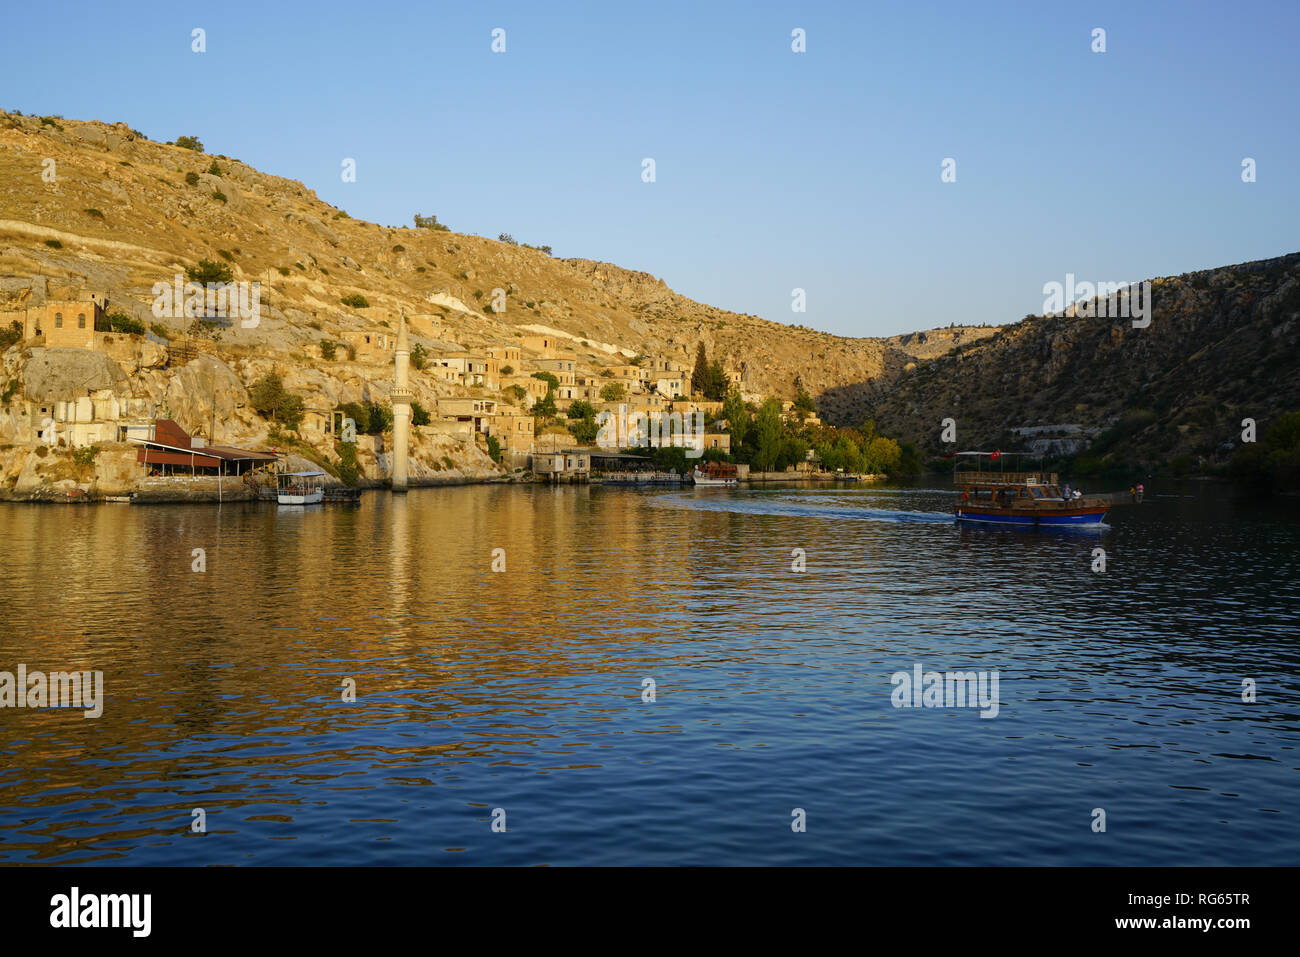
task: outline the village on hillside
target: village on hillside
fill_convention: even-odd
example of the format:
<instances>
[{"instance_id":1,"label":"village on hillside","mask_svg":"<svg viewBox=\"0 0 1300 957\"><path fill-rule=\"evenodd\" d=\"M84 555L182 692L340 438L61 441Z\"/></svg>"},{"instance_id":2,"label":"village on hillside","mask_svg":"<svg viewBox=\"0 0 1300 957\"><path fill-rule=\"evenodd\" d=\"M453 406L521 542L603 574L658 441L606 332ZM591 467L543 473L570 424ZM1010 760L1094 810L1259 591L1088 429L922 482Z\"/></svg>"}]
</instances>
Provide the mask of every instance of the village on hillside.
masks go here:
<instances>
[{"instance_id":1,"label":"village on hillside","mask_svg":"<svg viewBox=\"0 0 1300 957\"><path fill-rule=\"evenodd\" d=\"M502 480L655 482L684 480L687 464L733 461L732 450L767 412L781 427L761 440L769 450L738 464L740 477L801 477L844 477L845 467L827 469L811 443L788 440L822 426L809 396L783 401L742 393L740 371L707 359L701 343L694 370L681 360L606 346L604 362L590 355L591 344L559 331L520 330L513 341L456 342L448 316L473 310L445 294L427 314L396 315L355 303L345 313L362 321L333 340L322 337L308 356L279 354L273 346L234 346L221 340L242 321L211 301L179 332L149 318L145 302L115 303L102 291L13 278L4 281L8 301L0 311L6 386L0 427L8 497L35 499L197 499L257 496L278 471L317 466L339 485L384 486L392 474L394 370L401 322L409 334L412 442L409 463L410 485ZM884 442L885 465L897 465L897 444ZM190 275L209 270L226 280L218 264L203 262Z\"/></svg>"},{"instance_id":2,"label":"village on hillside","mask_svg":"<svg viewBox=\"0 0 1300 957\"><path fill-rule=\"evenodd\" d=\"M260 172L232 157L208 153L195 136L157 143L126 124L0 113L0 497L13 500L214 500L261 496L272 474L319 468L333 485L355 488L390 486L393 477L395 360L400 325L409 336L409 438L407 472L411 486L493 481L680 481L699 464L722 461L752 480L810 476L842 478L893 471L908 457L898 443L875 434L867 402L884 379L914 367L913 358L994 331L956 328L890 340L852 340L693 302L649 274L585 259L556 259L548 247L454 232L432 215L414 215L414 227L384 226L351 217L296 181Z\"/></svg>"}]
</instances>

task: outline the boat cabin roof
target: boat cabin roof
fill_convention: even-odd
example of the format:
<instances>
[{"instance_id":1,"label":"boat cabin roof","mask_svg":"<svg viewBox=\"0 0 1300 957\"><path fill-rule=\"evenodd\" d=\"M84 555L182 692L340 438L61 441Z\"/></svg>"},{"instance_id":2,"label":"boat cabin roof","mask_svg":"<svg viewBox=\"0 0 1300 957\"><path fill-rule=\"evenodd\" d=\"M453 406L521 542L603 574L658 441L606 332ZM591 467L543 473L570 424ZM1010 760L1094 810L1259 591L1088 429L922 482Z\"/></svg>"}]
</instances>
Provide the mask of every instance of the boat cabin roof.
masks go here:
<instances>
[{"instance_id":1,"label":"boat cabin roof","mask_svg":"<svg viewBox=\"0 0 1300 957\"><path fill-rule=\"evenodd\" d=\"M986 488L1015 486L1022 487L1059 485L1057 473L1033 472L969 471L954 472L954 485Z\"/></svg>"}]
</instances>

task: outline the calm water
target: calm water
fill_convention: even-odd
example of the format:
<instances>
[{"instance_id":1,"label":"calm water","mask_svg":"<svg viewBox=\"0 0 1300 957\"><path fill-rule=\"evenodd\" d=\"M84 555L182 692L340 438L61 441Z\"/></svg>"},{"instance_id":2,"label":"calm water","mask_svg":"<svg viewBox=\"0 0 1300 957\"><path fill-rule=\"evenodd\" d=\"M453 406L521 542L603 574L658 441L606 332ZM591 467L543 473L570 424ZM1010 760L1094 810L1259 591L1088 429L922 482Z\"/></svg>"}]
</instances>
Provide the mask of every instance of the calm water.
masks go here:
<instances>
[{"instance_id":1,"label":"calm water","mask_svg":"<svg viewBox=\"0 0 1300 957\"><path fill-rule=\"evenodd\" d=\"M103 670L107 702L98 720L67 711L0 709L0 862L250 864L1294 864L1300 856L1298 638L1300 624L1300 509L1294 501L1260 505L1193 482L1159 489L1142 507L1117 509L1103 533L956 529L948 516L953 494L940 488L721 490L478 487L367 495L361 508L0 506L0 670ZM919 663L927 670L998 670L1000 712L989 720L970 708L893 708L890 675ZM208 834L190 834L192 809L206 810ZM1257 680L1258 701L1241 702L1242 678ZM792 808L807 810L807 833L791 831ZM1105 574L1090 571L1096 546L1109 554ZM1107 832L1092 832L1093 808L1106 809ZM493 808L505 809L507 833L492 832ZM206 549L206 572L192 572L192 549ZM494 548L505 548L506 572L491 572ZM806 572L792 572L792 549L806 553ZM641 701L645 677L656 682L656 701ZM356 680L356 703L342 701L346 678Z\"/></svg>"}]
</instances>

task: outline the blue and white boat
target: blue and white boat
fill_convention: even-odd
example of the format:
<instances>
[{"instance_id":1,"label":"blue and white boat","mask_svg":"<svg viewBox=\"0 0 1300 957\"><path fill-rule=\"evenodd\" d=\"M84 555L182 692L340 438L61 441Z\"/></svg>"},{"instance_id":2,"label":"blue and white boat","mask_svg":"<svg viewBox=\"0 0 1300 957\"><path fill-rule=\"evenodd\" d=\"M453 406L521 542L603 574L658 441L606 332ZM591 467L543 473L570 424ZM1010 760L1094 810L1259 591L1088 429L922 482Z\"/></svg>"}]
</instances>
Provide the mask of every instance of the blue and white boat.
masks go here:
<instances>
[{"instance_id":1,"label":"blue and white boat","mask_svg":"<svg viewBox=\"0 0 1300 957\"><path fill-rule=\"evenodd\" d=\"M1045 527L1095 527L1103 525L1111 503L1105 499L1084 497L1062 488L1056 473L1036 471L1004 471L1000 469L1003 457L1024 454L991 452L958 452L958 465L954 471L954 485L961 493L954 509L956 521L962 522ZM961 469L961 456L977 457L974 470ZM986 457L989 465L999 463L999 470L984 469Z\"/></svg>"}]
</instances>

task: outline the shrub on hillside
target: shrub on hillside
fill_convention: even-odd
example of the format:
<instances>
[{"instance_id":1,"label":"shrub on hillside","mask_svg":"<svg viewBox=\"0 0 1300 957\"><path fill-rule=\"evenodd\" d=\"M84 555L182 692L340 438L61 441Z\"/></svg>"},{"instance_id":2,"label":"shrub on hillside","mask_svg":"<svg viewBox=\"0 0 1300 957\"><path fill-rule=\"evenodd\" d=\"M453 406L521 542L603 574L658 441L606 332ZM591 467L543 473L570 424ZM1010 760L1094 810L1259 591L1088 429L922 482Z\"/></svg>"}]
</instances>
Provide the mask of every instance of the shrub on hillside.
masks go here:
<instances>
[{"instance_id":1,"label":"shrub on hillside","mask_svg":"<svg viewBox=\"0 0 1300 957\"><path fill-rule=\"evenodd\" d=\"M209 283L228 283L233 281L233 270L228 264L205 259L201 259L195 267L187 267L186 272L187 279L193 282L205 285Z\"/></svg>"},{"instance_id":2,"label":"shrub on hillside","mask_svg":"<svg viewBox=\"0 0 1300 957\"><path fill-rule=\"evenodd\" d=\"M439 231L449 231L449 227L445 225L438 223L436 215L426 216L414 214L414 223L417 228L424 228Z\"/></svg>"}]
</instances>

